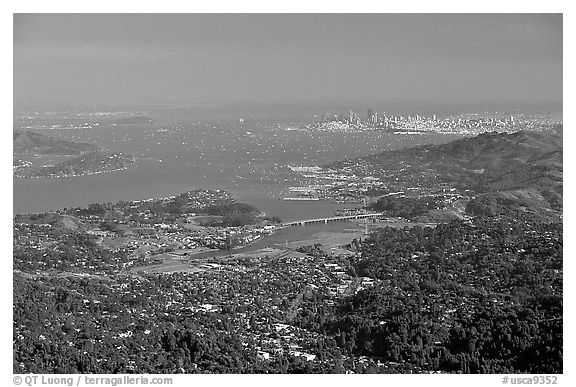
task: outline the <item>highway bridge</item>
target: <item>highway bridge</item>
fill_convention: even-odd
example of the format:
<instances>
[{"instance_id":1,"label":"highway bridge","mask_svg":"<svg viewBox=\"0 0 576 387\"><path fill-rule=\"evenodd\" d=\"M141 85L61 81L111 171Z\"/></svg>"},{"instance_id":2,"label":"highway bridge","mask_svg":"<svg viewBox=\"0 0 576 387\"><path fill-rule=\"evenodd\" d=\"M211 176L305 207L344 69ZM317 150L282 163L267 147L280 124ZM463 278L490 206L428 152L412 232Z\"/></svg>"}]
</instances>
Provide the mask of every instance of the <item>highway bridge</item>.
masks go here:
<instances>
[{"instance_id":1,"label":"highway bridge","mask_svg":"<svg viewBox=\"0 0 576 387\"><path fill-rule=\"evenodd\" d=\"M282 223L282 226L288 226L303 225L315 223L326 223L336 221L341 221L361 219L374 218L378 217L383 215L383 213L365 213L367 214L362 214L342 216L337 216L325 218L321 218L302 220L287 222Z\"/></svg>"}]
</instances>

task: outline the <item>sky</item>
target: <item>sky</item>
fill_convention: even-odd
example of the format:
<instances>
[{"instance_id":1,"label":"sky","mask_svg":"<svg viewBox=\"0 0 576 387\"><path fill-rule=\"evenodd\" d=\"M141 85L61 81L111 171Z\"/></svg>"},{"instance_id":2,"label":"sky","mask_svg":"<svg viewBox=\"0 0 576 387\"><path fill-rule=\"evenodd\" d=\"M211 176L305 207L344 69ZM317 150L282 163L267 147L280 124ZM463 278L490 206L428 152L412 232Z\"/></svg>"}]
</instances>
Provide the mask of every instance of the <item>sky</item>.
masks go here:
<instances>
[{"instance_id":1,"label":"sky","mask_svg":"<svg viewBox=\"0 0 576 387\"><path fill-rule=\"evenodd\" d=\"M328 107L365 106L377 109L450 109L454 107L491 108L539 108L562 112L562 14L14 14L14 107L36 104L89 105L187 104L194 105L249 105L264 109L273 106L317 106Z\"/></svg>"}]
</instances>

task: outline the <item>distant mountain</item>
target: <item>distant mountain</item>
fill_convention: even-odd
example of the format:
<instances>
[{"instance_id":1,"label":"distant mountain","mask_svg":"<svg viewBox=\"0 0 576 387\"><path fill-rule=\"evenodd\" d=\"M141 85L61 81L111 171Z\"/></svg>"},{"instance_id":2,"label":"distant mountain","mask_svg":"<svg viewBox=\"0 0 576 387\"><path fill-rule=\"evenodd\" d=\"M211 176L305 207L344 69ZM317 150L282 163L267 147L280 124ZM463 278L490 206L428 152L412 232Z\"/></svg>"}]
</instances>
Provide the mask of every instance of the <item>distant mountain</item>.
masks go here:
<instances>
[{"instance_id":1,"label":"distant mountain","mask_svg":"<svg viewBox=\"0 0 576 387\"><path fill-rule=\"evenodd\" d=\"M477 192L478 196L467 208L469 212L478 213L480 208L485 207L481 212L489 208L487 213L507 213L511 215L517 210L540 217L549 218L553 211L562 211L563 169L563 139L561 135L530 132L518 132L510 134L499 134L489 133L470 139L456 141L452 143L441 145L438 150L438 155L444 155L446 160L454 165L474 170L484 170L476 181L470 179L470 188Z\"/></svg>"},{"instance_id":2,"label":"distant mountain","mask_svg":"<svg viewBox=\"0 0 576 387\"><path fill-rule=\"evenodd\" d=\"M485 133L475 137L462 139L439 145L427 145L384 152L356 159L343 161L331 164L324 167L350 171L360 175L373 175L391 184L393 190L402 191L410 187L437 187L441 185L455 187L461 192L469 191L476 197L466 210L478 214L498 214L505 210L517 211L522 209L529 213L548 218L551 213L561 214L562 206L563 166L563 132L547 133L520 131L515 133Z\"/></svg>"},{"instance_id":3,"label":"distant mountain","mask_svg":"<svg viewBox=\"0 0 576 387\"><path fill-rule=\"evenodd\" d=\"M131 117L127 117L116 120L111 124L115 125L150 125L154 124L154 120L152 118L144 116L135 116Z\"/></svg>"},{"instance_id":4,"label":"distant mountain","mask_svg":"<svg viewBox=\"0 0 576 387\"><path fill-rule=\"evenodd\" d=\"M439 145L433 151L432 156L454 162L463 167L472 168L481 168L502 167L509 163L538 165L562 166L562 145L563 139L561 135L522 131L514 133L485 133L473 138L462 139L445 144Z\"/></svg>"},{"instance_id":5,"label":"distant mountain","mask_svg":"<svg viewBox=\"0 0 576 387\"><path fill-rule=\"evenodd\" d=\"M45 155L79 155L86 152L93 152L99 149L95 144L83 143L68 141L53 137L46 136L35 132L28 131L24 132L16 131L13 134L13 150L14 154L31 153Z\"/></svg>"},{"instance_id":6,"label":"distant mountain","mask_svg":"<svg viewBox=\"0 0 576 387\"><path fill-rule=\"evenodd\" d=\"M492 132L481 134L475 137L462 139L439 145L426 145L384 152L357 159L361 162L369 162L378 165L386 165L403 162L410 161L414 164L425 165L432 163L437 167L444 164L448 166L456 166L460 168L479 170L485 168L499 168L509 163L539 165L562 166L562 136L557 134L549 134L523 131L509 134ZM332 164L337 165L342 162Z\"/></svg>"}]
</instances>

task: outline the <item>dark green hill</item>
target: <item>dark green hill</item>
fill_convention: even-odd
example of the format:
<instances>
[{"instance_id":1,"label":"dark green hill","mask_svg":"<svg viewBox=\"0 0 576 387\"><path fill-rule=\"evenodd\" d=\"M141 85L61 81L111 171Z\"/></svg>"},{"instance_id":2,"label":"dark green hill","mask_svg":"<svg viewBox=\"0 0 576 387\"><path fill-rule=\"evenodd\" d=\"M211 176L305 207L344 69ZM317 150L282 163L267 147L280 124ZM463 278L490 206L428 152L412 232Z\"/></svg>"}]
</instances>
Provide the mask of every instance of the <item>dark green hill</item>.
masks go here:
<instances>
[{"instance_id":1,"label":"dark green hill","mask_svg":"<svg viewBox=\"0 0 576 387\"><path fill-rule=\"evenodd\" d=\"M473 138L462 139L438 146L437 149L432 149L430 156L457 163L463 167L474 168L497 167L507 163L514 162L525 164L546 164L562 167L562 136L532 132L517 132L512 134L504 133L485 133Z\"/></svg>"},{"instance_id":2,"label":"dark green hill","mask_svg":"<svg viewBox=\"0 0 576 387\"><path fill-rule=\"evenodd\" d=\"M515 133L485 133L475 137L462 139L440 145L427 145L410 148L384 152L357 159L341 161L324 167L348 171L360 175L368 175L378 177L389 185L390 192L406 190L410 187L429 188L430 193L442 187L456 187L460 193L466 192L477 198L476 204L468 207L473 213L496 214L505 209L517 210L522 208L534 215L549 218L551 213L559 214L562 208L563 166L563 138L561 133L545 133L520 131ZM489 208L484 208L487 202Z\"/></svg>"},{"instance_id":3,"label":"dark green hill","mask_svg":"<svg viewBox=\"0 0 576 387\"><path fill-rule=\"evenodd\" d=\"M328 167L337 168L353 163L364 164L369 163L376 167L381 167L385 169L394 169L401 165L409 164L408 167L427 166L435 168L454 167L477 170L485 168L499 168L509 163L535 165L545 165L562 169L562 135L548 134L534 132L494 133L485 133L475 137L462 139L439 145L426 145L409 148L383 152L358 159L339 162L328 165Z\"/></svg>"}]
</instances>

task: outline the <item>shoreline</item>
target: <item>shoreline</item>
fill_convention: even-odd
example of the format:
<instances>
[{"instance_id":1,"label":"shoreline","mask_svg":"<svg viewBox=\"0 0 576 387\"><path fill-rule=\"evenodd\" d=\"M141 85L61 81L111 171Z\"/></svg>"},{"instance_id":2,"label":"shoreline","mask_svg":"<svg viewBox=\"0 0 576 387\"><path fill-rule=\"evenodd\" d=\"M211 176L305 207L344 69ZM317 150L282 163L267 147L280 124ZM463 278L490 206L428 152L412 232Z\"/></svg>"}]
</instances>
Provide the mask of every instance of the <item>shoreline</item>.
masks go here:
<instances>
[{"instance_id":1,"label":"shoreline","mask_svg":"<svg viewBox=\"0 0 576 387\"><path fill-rule=\"evenodd\" d=\"M38 176L23 176L13 175L13 178L22 179L50 179L67 178L78 177L89 176L107 173L118 172L126 170L134 166L134 163L133 165L111 170L107 170L92 172L77 174L62 175Z\"/></svg>"}]
</instances>

